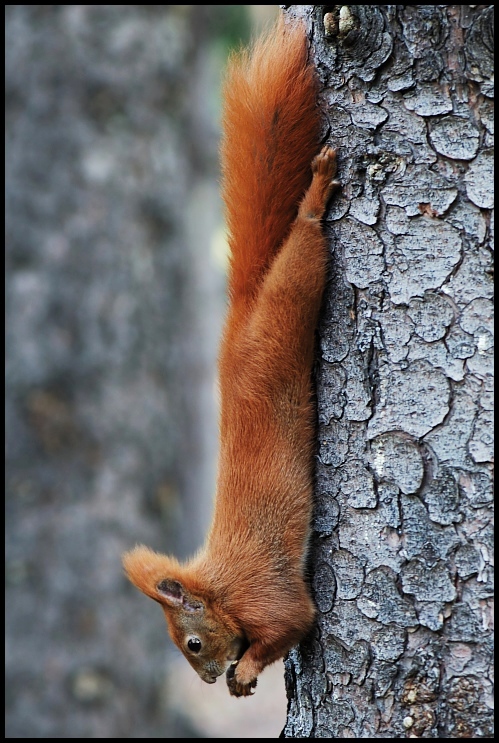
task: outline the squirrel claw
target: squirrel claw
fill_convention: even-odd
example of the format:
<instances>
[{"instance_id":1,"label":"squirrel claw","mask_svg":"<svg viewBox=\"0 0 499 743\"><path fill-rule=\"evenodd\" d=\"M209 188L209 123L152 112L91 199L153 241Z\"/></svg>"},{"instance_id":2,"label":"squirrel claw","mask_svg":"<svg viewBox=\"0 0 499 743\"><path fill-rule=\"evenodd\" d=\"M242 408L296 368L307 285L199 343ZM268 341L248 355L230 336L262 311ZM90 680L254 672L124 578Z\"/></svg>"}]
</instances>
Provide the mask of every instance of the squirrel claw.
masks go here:
<instances>
[{"instance_id":1,"label":"squirrel claw","mask_svg":"<svg viewBox=\"0 0 499 743\"><path fill-rule=\"evenodd\" d=\"M238 661L236 661L230 665L226 672L226 679L229 691L231 695L237 698L244 696L252 696L255 692L251 690L257 685L257 680L256 678L246 684L239 682L236 677L236 668L238 664Z\"/></svg>"},{"instance_id":2,"label":"squirrel claw","mask_svg":"<svg viewBox=\"0 0 499 743\"><path fill-rule=\"evenodd\" d=\"M226 678L227 682L232 681L233 678L234 680L235 674L235 670L237 666L238 662L237 660L230 665L226 672Z\"/></svg>"}]
</instances>

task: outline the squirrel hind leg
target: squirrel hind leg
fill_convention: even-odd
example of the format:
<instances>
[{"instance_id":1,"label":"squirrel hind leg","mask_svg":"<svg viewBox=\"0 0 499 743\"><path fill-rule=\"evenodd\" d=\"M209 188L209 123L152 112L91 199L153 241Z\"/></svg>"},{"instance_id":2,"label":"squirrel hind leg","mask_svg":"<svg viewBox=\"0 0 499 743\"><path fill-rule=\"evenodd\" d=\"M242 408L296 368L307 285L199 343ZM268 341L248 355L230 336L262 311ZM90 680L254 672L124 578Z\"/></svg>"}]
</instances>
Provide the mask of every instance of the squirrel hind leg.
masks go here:
<instances>
[{"instance_id":1,"label":"squirrel hind leg","mask_svg":"<svg viewBox=\"0 0 499 743\"><path fill-rule=\"evenodd\" d=\"M328 146L324 146L319 154L313 159L311 167L313 176L312 182L301 203L299 211L299 216L309 218L321 219L324 213L327 203L334 192L340 188L340 184L335 178L337 170L336 150Z\"/></svg>"}]
</instances>

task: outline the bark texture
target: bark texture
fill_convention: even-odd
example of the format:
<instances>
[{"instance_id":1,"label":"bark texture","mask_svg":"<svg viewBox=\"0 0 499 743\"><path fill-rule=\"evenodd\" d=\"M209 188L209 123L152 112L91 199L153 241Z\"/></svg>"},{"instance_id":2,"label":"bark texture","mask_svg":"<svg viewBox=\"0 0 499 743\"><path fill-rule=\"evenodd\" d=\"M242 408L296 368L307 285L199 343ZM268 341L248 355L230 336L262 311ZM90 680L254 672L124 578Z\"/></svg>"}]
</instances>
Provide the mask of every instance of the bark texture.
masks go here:
<instances>
[{"instance_id":1,"label":"bark texture","mask_svg":"<svg viewBox=\"0 0 499 743\"><path fill-rule=\"evenodd\" d=\"M327 222L332 244L331 277L323 309L317 377L318 417L317 498L311 559L312 583L319 614L316 632L286 660L289 711L284 737L492 737L492 286L493 6L419 6L291 6L307 17L321 79L329 142L339 150L339 174L344 190L333 202Z\"/></svg>"}]
</instances>

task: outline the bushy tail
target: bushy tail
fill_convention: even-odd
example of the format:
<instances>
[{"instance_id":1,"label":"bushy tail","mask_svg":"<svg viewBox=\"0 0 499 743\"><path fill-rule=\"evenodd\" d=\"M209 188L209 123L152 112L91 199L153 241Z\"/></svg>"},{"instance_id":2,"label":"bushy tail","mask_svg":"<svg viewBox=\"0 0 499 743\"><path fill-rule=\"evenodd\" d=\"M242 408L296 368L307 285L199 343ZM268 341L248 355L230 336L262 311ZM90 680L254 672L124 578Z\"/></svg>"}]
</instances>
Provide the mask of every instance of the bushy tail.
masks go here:
<instances>
[{"instance_id":1,"label":"bushy tail","mask_svg":"<svg viewBox=\"0 0 499 743\"><path fill-rule=\"evenodd\" d=\"M296 215L298 205L311 180L311 161L319 150L320 114L316 102L317 87L313 68L307 61L307 46L304 28L300 25L286 28L281 19L267 35L258 39L251 48L233 55L229 62L224 91L223 134L221 150L222 174L222 192L225 204L230 246L229 290L233 303L240 298L251 299L255 294L262 276L285 238Z\"/></svg>"}]
</instances>

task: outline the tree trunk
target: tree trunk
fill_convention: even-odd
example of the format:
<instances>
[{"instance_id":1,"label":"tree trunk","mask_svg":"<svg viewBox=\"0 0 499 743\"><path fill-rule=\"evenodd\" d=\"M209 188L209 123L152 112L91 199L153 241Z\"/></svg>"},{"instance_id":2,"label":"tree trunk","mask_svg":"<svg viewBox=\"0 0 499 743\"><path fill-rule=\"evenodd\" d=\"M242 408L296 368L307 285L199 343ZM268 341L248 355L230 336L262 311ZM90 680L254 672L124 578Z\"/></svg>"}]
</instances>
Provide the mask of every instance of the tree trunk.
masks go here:
<instances>
[{"instance_id":1,"label":"tree trunk","mask_svg":"<svg viewBox=\"0 0 499 743\"><path fill-rule=\"evenodd\" d=\"M317 496L311 559L312 584L319 613L316 631L286 661L289 710L283 737L492 737L491 629L492 291L491 271L493 6L417 6L291 6L306 15L313 30L314 54L323 84L322 101L330 129L328 141L338 148L342 194L333 201L327 222L332 248L331 277L323 308L317 369L318 427Z\"/></svg>"}]
</instances>

